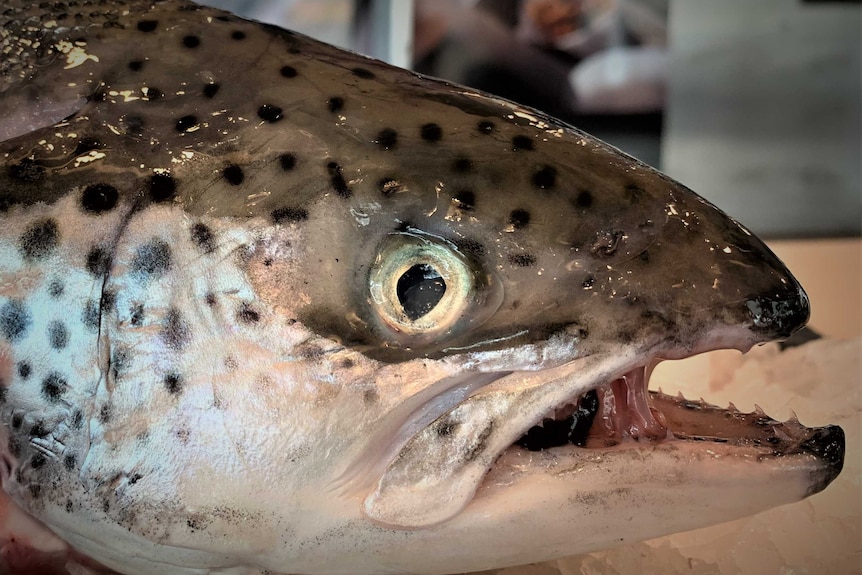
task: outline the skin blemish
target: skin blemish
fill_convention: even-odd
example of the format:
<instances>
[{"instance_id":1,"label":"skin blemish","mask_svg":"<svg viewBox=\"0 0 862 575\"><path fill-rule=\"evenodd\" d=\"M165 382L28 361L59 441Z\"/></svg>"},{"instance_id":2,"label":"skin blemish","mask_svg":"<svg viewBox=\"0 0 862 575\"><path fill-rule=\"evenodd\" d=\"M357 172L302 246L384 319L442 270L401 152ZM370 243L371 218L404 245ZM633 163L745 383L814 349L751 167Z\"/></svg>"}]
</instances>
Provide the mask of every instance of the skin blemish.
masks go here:
<instances>
[{"instance_id":1,"label":"skin blemish","mask_svg":"<svg viewBox=\"0 0 862 575\"><path fill-rule=\"evenodd\" d=\"M212 253L215 249L214 235L209 227L202 223L198 223L192 226L191 233L192 240L206 253Z\"/></svg>"},{"instance_id":2,"label":"skin blemish","mask_svg":"<svg viewBox=\"0 0 862 575\"><path fill-rule=\"evenodd\" d=\"M84 211L94 214L100 214L104 212L112 210L116 205L119 195L117 188L108 184L100 183L90 185L85 188L81 198L81 205Z\"/></svg>"},{"instance_id":3,"label":"skin blemish","mask_svg":"<svg viewBox=\"0 0 862 575\"><path fill-rule=\"evenodd\" d=\"M293 67L288 65L281 66L280 73L282 77L289 78L295 78L298 74L297 70Z\"/></svg>"},{"instance_id":4,"label":"skin blemish","mask_svg":"<svg viewBox=\"0 0 862 575\"><path fill-rule=\"evenodd\" d=\"M175 126L176 131L182 133L186 133L195 130L199 128L199 122L196 116L192 115L185 115L177 120Z\"/></svg>"},{"instance_id":5,"label":"skin blemish","mask_svg":"<svg viewBox=\"0 0 862 575\"><path fill-rule=\"evenodd\" d=\"M345 102L343 98L336 96L327 99L327 107L330 112L335 113L340 112L344 107Z\"/></svg>"},{"instance_id":6,"label":"skin blemish","mask_svg":"<svg viewBox=\"0 0 862 575\"><path fill-rule=\"evenodd\" d=\"M283 119L283 111L280 107L268 104L264 104L259 107L257 114L263 120L268 123L274 123L282 119Z\"/></svg>"},{"instance_id":7,"label":"skin blemish","mask_svg":"<svg viewBox=\"0 0 862 575\"><path fill-rule=\"evenodd\" d=\"M176 190L176 182L173 177L166 173L157 173L150 176L148 183L148 187L151 199L155 202L161 202L169 200L175 196Z\"/></svg>"},{"instance_id":8,"label":"skin blemish","mask_svg":"<svg viewBox=\"0 0 862 575\"><path fill-rule=\"evenodd\" d=\"M236 186L240 185L245 179L244 173L240 166L233 164L223 168L222 175L229 184Z\"/></svg>"},{"instance_id":9,"label":"skin blemish","mask_svg":"<svg viewBox=\"0 0 862 575\"><path fill-rule=\"evenodd\" d=\"M371 79L375 78L375 74L367 69L359 67L351 68L351 72L356 76L363 79Z\"/></svg>"},{"instance_id":10,"label":"skin blemish","mask_svg":"<svg viewBox=\"0 0 862 575\"><path fill-rule=\"evenodd\" d=\"M86 263L86 268L90 274L96 277L101 277L105 275L109 269L111 264L111 260L110 255L107 250L99 246L94 246L88 253Z\"/></svg>"},{"instance_id":11,"label":"skin blemish","mask_svg":"<svg viewBox=\"0 0 862 575\"><path fill-rule=\"evenodd\" d=\"M513 151L523 150L530 151L534 149L534 145L533 141L530 137L522 135L516 135L512 140Z\"/></svg>"},{"instance_id":12,"label":"skin blemish","mask_svg":"<svg viewBox=\"0 0 862 575\"><path fill-rule=\"evenodd\" d=\"M12 300L5 303L0 309L0 330L7 340L14 343L25 337L31 324L32 318L29 309L21 302L16 300Z\"/></svg>"},{"instance_id":13,"label":"skin blemish","mask_svg":"<svg viewBox=\"0 0 862 575\"><path fill-rule=\"evenodd\" d=\"M327 162L327 167L330 177L330 182L333 188L339 197L346 198L350 197L352 193L343 176L341 165L333 161Z\"/></svg>"},{"instance_id":14,"label":"skin blemish","mask_svg":"<svg viewBox=\"0 0 862 575\"><path fill-rule=\"evenodd\" d=\"M487 135L491 134L494 131L495 127L493 123L489 121L481 121L477 124L477 128L480 133Z\"/></svg>"},{"instance_id":15,"label":"skin blemish","mask_svg":"<svg viewBox=\"0 0 862 575\"><path fill-rule=\"evenodd\" d=\"M203 91L204 96L208 98L213 98L218 92L220 88L220 83L209 83L204 86Z\"/></svg>"},{"instance_id":16,"label":"skin blemish","mask_svg":"<svg viewBox=\"0 0 862 575\"><path fill-rule=\"evenodd\" d=\"M42 382L42 394L44 398L50 402L55 403L59 402L66 391L68 387L67 381L55 372L48 375Z\"/></svg>"},{"instance_id":17,"label":"skin blemish","mask_svg":"<svg viewBox=\"0 0 862 575\"><path fill-rule=\"evenodd\" d=\"M175 308L170 308L166 314L161 333L161 337L168 347L176 351L180 351L185 348L191 338L191 331L188 323L184 320L180 311Z\"/></svg>"},{"instance_id":18,"label":"skin blemish","mask_svg":"<svg viewBox=\"0 0 862 575\"><path fill-rule=\"evenodd\" d=\"M274 223L278 224L286 222L297 222L305 220L308 218L308 212L304 208L290 207L283 207L272 211L271 216Z\"/></svg>"},{"instance_id":19,"label":"skin blemish","mask_svg":"<svg viewBox=\"0 0 862 575\"><path fill-rule=\"evenodd\" d=\"M67 346L69 339L69 331L63 323L55 320L48 324L48 333L49 343L52 348L56 350L61 350Z\"/></svg>"},{"instance_id":20,"label":"skin blemish","mask_svg":"<svg viewBox=\"0 0 862 575\"><path fill-rule=\"evenodd\" d=\"M294 169L296 165L296 158L294 154L290 153L283 153L278 158L280 166L283 171L290 171Z\"/></svg>"},{"instance_id":21,"label":"skin blemish","mask_svg":"<svg viewBox=\"0 0 862 575\"><path fill-rule=\"evenodd\" d=\"M137 23L137 29L142 32L152 32L156 29L158 25L158 21L154 20L142 20Z\"/></svg>"},{"instance_id":22,"label":"skin blemish","mask_svg":"<svg viewBox=\"0 0 862 575\"><path fill-rule=\"evenodd\" d=\"M171 250L168 244L161 240L156 239L138 248L131 264L132 273L146 280L160 278L171 266Z\"/></svg>"},{"instance_id":23,"label":"skin blemish","mask_svg":"<svg viewBox=\"0 0 862 575\"><path fill-rule=\"evenodd\" d=\"M172 394L176 395L182 390L183 382L182 378L179 374L175 373L171 373L166 375L164 379L164 384L167 391Z\"/></svg>"},{"instance_id":24,"label":"skin blemish","mask_svg":"<svg viewBox=\"0 0 862 575\"><path fill-rule=\"evenodd\" d=\"M442 130L440 126L434 123L428 123L421 126L420 131L420 135L422 139L428 142L439 142L442 138Z\"/></svg>"},{"instance_id":25,"label":"skin blemish","mask_svg":"<svg viewBox=\"0 0 862 575\"><path fill-rule=\"evenodd\" d=\"M557 171L554 167L545 165L533 174L532 181L533 185L538 188L543 190L553 188L556 182Z\"/></svg>"},{"instance_id":26,"label":"skin blemish","mask_svg":"<svg viewBox=\"0 0 862 575\"><path fill-rule=\"evenodd\" d=\"M508 259L509 263L517 267L528 267L532 266L536 263L536 259L533 255L525 253L519 253L517 254L509 254Z\"/></svg>"},{"instance_id":27,"label":"skin blemish","mask_svg":"<svg viewBox=\"0 0 862 575\"><path fill-rule=\"evenodd\" d=\"M523 209L516 209L511 212L509 218L508 223L515 229L523 229L529 224L530 220L530 213Z\"/></svg>"},{"instance_id":28,"label":"skin blemish","mask_svg":"<svg viewBox=\"0 0 862 575\"><path fill-rule=\"evenodd\" d=\"M19 242L19 248L24 259L30 261L43 259L52 253L56 248L59 242L59 227L57 223L54 219L48 218L33 223L22 235Z\"/></svg>"},{"instance_id":29,"label":"skin blemish","mask_svg":"<svg viewBox=\"0 0 862 575\"><path fill-rule=\"evenodd\" d=\"M391 150L397 145L398 135L394 129L390 128L383 128L378 134L374 142L384 150Z\"/></svg>"},{"instance_id":30,"label":"skin blemish","mask_svg":"<svg viewBox=\"0 0 862 575\"><path fill-rule=\"evenodd\" d=\"M196 48L201 44L200 40L197 36L191 35L183 36L182 43L186 48Z\"/></svg>"}]
</instances>

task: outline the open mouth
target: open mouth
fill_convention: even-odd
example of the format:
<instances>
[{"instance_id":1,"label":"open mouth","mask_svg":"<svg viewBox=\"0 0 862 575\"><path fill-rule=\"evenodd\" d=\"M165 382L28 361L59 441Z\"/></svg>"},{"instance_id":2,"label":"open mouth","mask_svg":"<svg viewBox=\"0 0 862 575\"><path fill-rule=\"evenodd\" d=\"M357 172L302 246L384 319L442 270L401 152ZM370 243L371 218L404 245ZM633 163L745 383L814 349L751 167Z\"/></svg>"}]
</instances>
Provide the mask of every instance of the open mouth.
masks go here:
<instances>
[{"instance_id":1,"label":"open mouth","mask_svg":"<svg viewBox=\"0 0 862 575\"><path fill-rule=\"evenodd\" d=\"M768 447L764 456L779 456L807 452L833 465L835 474L840 473L844 452L844 434L840 427L807 428L794 417L784 422L775 421L759 408L750 413L741 412L731 404L725 409L705 402L688 400L681 395L671 396L658 391L648 391L650 367L638 367L622 376L588 391L557 409L520 437L514 444L530 451L538 451L569 445L588 449L641 446L646 443L686 440Z\"/></svg>"}]
</instances>

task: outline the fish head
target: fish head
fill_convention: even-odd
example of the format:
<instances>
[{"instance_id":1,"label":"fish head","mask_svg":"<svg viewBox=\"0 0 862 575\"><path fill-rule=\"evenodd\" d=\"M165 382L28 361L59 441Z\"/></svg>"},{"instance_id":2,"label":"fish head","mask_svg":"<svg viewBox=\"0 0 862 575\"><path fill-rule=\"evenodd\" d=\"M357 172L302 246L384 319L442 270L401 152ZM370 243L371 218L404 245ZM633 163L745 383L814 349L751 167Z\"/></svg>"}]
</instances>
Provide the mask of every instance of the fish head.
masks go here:
<instances>
[{"instance_id":1,"label":"fish head","mask_svg":"<svg viewBox=\"0 0 862 575\"><path fill-rule=\"evenodd\" d=\"M1 291L0 324L4 331L5 433L31 451L8 450L4 490L81 552L123 572L159 572L160 566L227 568L242 565L289 572L458 571L534 561L722 521L823 490L842 468L844 438L839 428L810 428L648 393L648 375L654 364L724 347L745 351L756 344L788 337L809 318L808 299L796 280L760 240L691 190L586 134L524 106L404 71L277 29L183 2L129 2L124 9L96 11L87 26L50 25L51 5L19 8L9 27L18 56L7 61L2 96L15 112L3 124L3 274L18 286ZM79 351L72 359L55 347L58 320ZM39 378L19 367L34 357L48 358ZM31 48L37 32L47 48Z\"/></svg>"}]
</instances>

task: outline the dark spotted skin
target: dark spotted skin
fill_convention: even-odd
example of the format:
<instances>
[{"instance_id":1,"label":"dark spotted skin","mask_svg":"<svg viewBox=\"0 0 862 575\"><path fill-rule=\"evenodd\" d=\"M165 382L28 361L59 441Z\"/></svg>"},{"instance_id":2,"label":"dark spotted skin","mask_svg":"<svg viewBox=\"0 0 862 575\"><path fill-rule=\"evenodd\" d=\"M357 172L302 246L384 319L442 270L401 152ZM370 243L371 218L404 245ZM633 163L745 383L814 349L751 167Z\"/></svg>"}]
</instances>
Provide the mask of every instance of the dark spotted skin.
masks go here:
<instances>
[{"instance_id":1,"label":"dark spotted skin","mask_svg":"<svg viewBox=\"0 0 862 575\"><path fill-rule=\"evenodd\" d=\"M793 277L759 240L684 186L578 131L541 114L346 53L295 34L183 2L127 1L120 7L61 2L37 4L15 0L0 15L5 32L0 38L0 110L16 110L0 122L0 239L16 260L0 262L0 272L28 277L30 292L0 294L0 352L12 354L1 398L19 499L38 515L79 513L154 541L170 540L172 523L156 521L135 494L150 481L160 482L158 450L138 450L140 437L172 453L195 447L202 424L181 419L183 402L192 402L193 413L213 415L230 402L214 392L194 394L225 375L214 364L242 373L244 358L199 356L239 333L249 341L274 324L310 330L281 357L318 366L333 348L357 356L338 364L345 371L368 359L387 364L545 342L553 336L569 337L575 355L599 354L610 343L682 349L713 326L746 326L758 341L787 336L807 319L807 303ZM476 278L478 322L458 326L435 338L409 338L388 328L369 303L368 272L386 239L418 231L456 248ZM170 515L189 537L205 540L209 521L242 523L249 518L224 507L191 517L171 500ZM378 391L358 384L342 393L357 405L378 410ZM127 469L111 469L115 436L135 439ZM263 397L278 396L269 373L241 374ZM51 354L52 368L44 368L36 347ZM151 418L165 425L129 429ZM54 316L41 312L49 297ZM246 401L241 389L230 401Z\"/></svg>"}]
</instances>

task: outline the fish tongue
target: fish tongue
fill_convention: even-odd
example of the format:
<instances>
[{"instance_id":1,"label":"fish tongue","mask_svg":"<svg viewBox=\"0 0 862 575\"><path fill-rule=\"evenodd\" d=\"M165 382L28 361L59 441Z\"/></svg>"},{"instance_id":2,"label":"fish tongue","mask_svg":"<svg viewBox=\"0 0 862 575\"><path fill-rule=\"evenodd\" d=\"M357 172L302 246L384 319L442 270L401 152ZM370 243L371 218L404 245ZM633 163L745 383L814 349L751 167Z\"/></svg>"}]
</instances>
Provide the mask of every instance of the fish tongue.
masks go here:
<instances>
[{"instance_id":1,"label":"fish tongue","mask_svg":"<svg viewBox=\"0 0 862 575\"><path fill-rule=\"evenodd\" d=\"M650 406L645 373L644 368L636 368L608 384L601 386L598 390L601 413L596 424L590 431L590 437L608 445L618 444L627 435L637 440L643 439L659 440L667 438L669 431L661 412Z\"/></svg>"}]
</instances>

